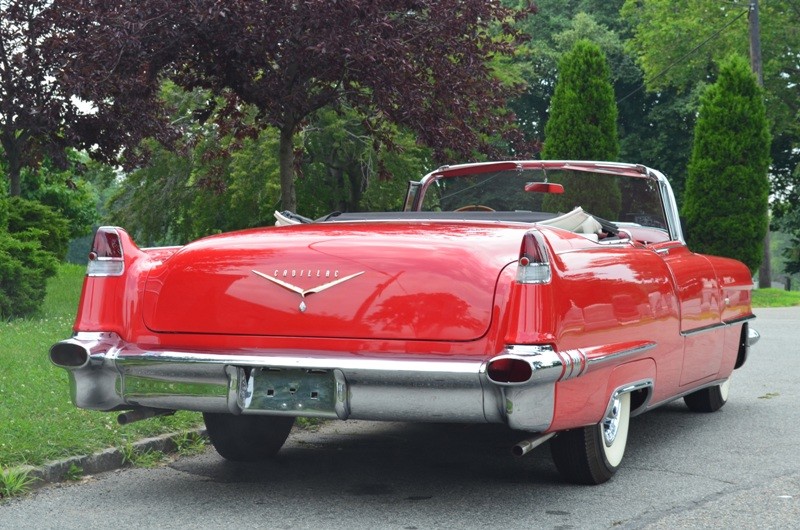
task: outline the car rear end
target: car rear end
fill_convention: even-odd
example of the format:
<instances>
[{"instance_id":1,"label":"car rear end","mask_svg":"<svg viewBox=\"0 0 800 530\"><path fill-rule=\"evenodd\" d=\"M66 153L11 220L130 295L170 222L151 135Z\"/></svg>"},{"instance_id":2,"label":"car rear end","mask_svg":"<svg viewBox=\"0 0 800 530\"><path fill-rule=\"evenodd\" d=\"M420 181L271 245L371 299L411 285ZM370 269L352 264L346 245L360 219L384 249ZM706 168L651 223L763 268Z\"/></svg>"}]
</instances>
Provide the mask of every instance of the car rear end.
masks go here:
<instances>
[{"instance_id":1,"label":"car rear end","mask_svg":"<svg viewBox=\"0 0 800 530\"><path fill-rule=\"evenodd\" d=\"M340 224L262 229L209 238L184 247L139 249L122 228L99 228L93 244L73 337L52 346L50 360L70 373L72 398L77 406L88 409L124 411L119 420L124 423L176 410L191 410L220 414L435 422L504 423L531 431L545 431L552 419L552 382L564 375L564 359L548 347L507 343L509 311L515 289L549 282L548 250L541 235L534 235L526 225L467 222ZM511 410L509 398L523 388L529 406Z\"/></svg>"}]
</instances>

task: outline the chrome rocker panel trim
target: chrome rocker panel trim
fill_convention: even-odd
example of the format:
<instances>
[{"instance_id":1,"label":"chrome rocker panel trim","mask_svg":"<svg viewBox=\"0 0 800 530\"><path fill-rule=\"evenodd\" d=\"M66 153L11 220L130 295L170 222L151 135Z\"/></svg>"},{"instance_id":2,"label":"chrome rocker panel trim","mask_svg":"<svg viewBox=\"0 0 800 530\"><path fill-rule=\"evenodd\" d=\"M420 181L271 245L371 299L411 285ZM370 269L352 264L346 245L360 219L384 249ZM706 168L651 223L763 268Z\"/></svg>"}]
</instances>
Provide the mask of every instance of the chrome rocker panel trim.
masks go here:
<instances>
[{"instance_id":1,"label":"chrome rocker panel trim","mask_svg":"<svg viewBox=\"0 0 800 530\"><path fill-rule=\"evenodd\" d=\"M755 315L749 315L751 316L742 317L735 319L727 320L714 324L681 332L681 335L685 337L701 334L717 330L723 328L739 325L743 323L747 323L755 319ZM759 333L751 328L749 328L748 345L752 345L756 343L760 337Z\"/></svg>"}]
</instances>

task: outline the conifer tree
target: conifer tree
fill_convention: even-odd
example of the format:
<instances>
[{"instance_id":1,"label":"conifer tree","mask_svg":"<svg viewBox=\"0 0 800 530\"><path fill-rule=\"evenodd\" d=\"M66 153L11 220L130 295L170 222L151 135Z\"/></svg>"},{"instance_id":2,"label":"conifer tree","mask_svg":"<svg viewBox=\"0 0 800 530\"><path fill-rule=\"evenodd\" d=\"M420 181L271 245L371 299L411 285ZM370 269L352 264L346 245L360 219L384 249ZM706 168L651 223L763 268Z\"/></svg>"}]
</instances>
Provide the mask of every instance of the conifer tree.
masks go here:
<instances>
[{"instance_id":1,"label":"conifer tree","mask_svg":"<svg viewBox=\"0 0 800 530\"><path fill-rule=\"evenodd\" d=\"M762 261L764 236L768 226L767 212L769 189L768 172L770 161L770 138L762 91L745 58L735 55L721 62L718 80L706 90L701 99L701 105L694 135L693 150L689 165L682 213L685 220L686 238L692 251L732 257L742 261L754 272Z\"/></svg>"},{"instance_id":2,"label":"conifer tree","mask_svg":"<svg viewBox=\"0 0 800 530\"><path fill-rule=\"evenodd\" d=\"M604 55L598 46L587 40L576 41L572 50L564 55L559 64L558 79L550 105L549 118L545 128L545 139L541 157L552 160L563 159L615 161L619 153L619 143L616 124L617 110L608 64ZM565 187L565 193L559 196L551 195L545 197L545 208L566 211L578 206L600 217L614 219L618 218L621 200L620 190L609 184L608 179L596 178L583 174L563 176L562 181Z\"/></svg>"}]
</instances>

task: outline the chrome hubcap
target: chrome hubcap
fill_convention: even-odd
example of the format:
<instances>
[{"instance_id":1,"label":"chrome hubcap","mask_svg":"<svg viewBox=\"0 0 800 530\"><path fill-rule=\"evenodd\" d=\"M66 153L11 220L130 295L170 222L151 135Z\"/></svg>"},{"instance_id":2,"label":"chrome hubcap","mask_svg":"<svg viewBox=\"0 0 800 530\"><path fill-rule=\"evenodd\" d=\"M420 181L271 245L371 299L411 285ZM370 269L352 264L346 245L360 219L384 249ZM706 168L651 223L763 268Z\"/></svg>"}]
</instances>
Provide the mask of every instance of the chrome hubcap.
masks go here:
<instances>
[{"instance_id":1,"label":"chrome hubcap","mask_svg":"<svg viewBox=\"0 0 800 530\"><path fill-rule=\"evenodd\" d=\"M727 380L719 386L720 392L721 397L723 402L727 402L730 386L730 378Z\"/></svg>"},{"instance_id":2,"label":"chrome hubcap","mask_svg":"<svg viewBox=\"0 0 800 530\"><path fill-rule=\"evenodd\" d=\"M604 441L606 446L609 447L613 444L617 436L620 420L621 401L619 396L615 396L609 411L602 423L602 429Z\"/></svg>"}]
</instances>

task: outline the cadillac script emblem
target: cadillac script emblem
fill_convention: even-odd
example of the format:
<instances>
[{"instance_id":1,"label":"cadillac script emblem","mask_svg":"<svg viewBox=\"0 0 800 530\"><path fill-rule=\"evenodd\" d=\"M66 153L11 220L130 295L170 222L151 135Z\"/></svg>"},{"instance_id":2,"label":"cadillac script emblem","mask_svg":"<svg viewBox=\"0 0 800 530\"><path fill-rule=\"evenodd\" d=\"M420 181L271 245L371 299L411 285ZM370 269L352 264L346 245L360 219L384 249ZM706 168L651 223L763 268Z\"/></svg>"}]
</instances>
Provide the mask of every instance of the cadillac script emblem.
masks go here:
<instances>
[{"instance_id":1,"label":"cadillac script emblem","mask_svg":"<svg viewBox=\"0 0 800 530\"><path fill-rule=\"evenodd\" d=\"M308 289L302 289L288 282L255 270L250 270L255 274L288 290L300 294L301 300L299 307L300 312L305 312L307 308L305 301L306 296L311 294L318 293L352 279L364 273L364 271L359 272L351 275L336 279L333 281ZM306 277L312 277L313 275L310 270ZM338 278L338 271L336 271L333 276ZM330 271L324 276L330 278ZM316 277L321 277L319 270ZM286 271L284 271L284 277L287 276ZM276 271L275 276L278 276L278 271ZM294 270L292 276L295 276ZM298 276L303 276L303 273Z\"/></svg>"}]
</instances>

